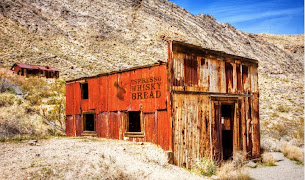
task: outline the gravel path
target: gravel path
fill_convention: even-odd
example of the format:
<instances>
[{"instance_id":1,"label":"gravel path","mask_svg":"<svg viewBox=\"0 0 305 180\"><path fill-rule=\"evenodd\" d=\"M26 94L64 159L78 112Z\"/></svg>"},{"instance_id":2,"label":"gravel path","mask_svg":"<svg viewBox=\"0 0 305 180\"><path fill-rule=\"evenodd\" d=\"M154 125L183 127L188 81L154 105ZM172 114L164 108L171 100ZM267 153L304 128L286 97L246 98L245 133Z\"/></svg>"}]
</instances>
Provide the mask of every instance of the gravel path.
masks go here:
<instances>
[{"instance_id":1,"label":"gravel path","mask_svg":"<svg viewBox=\"0 0 305 180\"><path fill-rule=\"evenodd\" d=\"M274 164L278 165L277 166L269 167L260 167L262 166L255 168L248 168L248 172L250 173L251 178L253 178L257 180L303 180L304 178L304 166L298 165L297 165L292 161L288 159L281 153L274 153L276 152L272 153L272 154L274 158L280 160Z\"/></svg>"}]
</instances>

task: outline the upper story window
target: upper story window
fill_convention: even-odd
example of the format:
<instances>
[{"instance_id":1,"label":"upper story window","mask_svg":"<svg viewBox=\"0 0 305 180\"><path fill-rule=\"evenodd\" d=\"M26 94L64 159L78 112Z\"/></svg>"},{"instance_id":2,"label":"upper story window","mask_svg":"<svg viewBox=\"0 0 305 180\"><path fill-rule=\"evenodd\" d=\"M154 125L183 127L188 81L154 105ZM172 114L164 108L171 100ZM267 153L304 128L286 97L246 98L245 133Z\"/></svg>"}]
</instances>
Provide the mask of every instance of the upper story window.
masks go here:
<instances>
[{"instance_id":1,"label":"upper story window","mask_svg":"<svg viewBox=\"0 0 305 180\"><path fill-rule=\"evenodd\" d=\"M185 84L188 85L198 85L197 69L198 65L197 58L196 56L186 55L184 59L184 64Z\"/></svg>"},{"instance_id":2,"label":"upper story window","mask_svg":"<svg viewBox=\"0 0 305 180\"><path fill-rule=\"evenodd\" d=\"M82 99L88 99L88 83L82 83L81 86L81 95Z\"/></svg>"}]
</instances>

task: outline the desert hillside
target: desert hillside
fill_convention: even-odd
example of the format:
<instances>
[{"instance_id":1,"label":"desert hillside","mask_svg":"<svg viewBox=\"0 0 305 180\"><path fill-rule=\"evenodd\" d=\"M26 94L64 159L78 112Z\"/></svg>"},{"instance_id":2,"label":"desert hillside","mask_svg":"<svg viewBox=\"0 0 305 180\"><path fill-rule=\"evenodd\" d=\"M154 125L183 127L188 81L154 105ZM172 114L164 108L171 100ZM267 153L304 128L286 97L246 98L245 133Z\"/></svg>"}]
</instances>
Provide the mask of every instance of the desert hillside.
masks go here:
<instances>
[{"instance_id":1,"label":"desert hillside","mask_svg":"<svg viewBox=\"0 0 305 180\"><path fill-rule=\"evenodd\" d=\"M2 67L9 68L13 63L17 62L55 66L61 70L61 76L64 80L107 72L139 65L149 64L159 61L167 61L167 51L166 40L173 39L187 42L207 48L259 60L260 110L262 134L279 140L284 137L289 140L296 138L302 141L303 137L303 127L304 121L303 114L304 104L303 90L304 70L304 35L277 35L245 33L228 24L219 23L212 16L202 14L195 16L173 3L166 0L118 0L114 1L98 0L69 1L61 0L2 0L0 4L0 62Z\"/></svg>"}]
</instances>

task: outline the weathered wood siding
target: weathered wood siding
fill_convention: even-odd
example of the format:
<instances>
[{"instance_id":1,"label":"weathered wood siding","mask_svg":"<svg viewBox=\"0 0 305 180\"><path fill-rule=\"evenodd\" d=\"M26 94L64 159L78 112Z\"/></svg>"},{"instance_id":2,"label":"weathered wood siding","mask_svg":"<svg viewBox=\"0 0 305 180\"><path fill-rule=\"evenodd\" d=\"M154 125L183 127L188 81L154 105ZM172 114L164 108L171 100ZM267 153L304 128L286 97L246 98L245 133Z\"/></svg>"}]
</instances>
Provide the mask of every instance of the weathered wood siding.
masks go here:
<instances>
[{"instance_id":1,"label":"weathered wood siding","mask_svg":"<svg viewBox=\"0 0 305 180\"><path fill-rule=\"evenodd\" d=\"M171 74L172 110L174 153L174 161L177 165L189 168L192 168L196 160L205 157L214 159L216 161L222 161L223 156L222 141L221 107L224 103L232 105L234 113L233 128L233 152L242 151L250 158L257 157L260 155L259 119L258 110L258 84L257 61L231 55L227 55L223 53L204 49L182 43L170 42L169 49L170 54L169 63L169 67Z\"/></svg>"}]
</instances>

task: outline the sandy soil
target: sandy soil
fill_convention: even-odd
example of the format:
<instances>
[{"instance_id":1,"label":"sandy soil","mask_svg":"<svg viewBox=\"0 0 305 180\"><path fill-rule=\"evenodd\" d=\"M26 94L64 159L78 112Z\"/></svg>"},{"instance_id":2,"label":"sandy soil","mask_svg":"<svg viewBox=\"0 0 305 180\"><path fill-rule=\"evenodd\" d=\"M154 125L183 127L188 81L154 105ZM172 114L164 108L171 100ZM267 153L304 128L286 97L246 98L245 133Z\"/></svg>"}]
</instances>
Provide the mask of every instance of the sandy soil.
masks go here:
<instances>
[{"instance_id":1,"label":"sandy soil","mask_svg":"<svg viewBox=\"0 0 305 180\"><path fill-rule=\"evenodd\" d=\"M0 143L0 179L204 179L204 177L197 176L183 169L167 163L167 156L161 149L154 145L149 143L139 144L124 141L114 140L87 138L51 138L53 139L39 141L36 145L31 145L27 142L17 143Z\"/></svg>"},{"instance_id":2,"label":"sandy soil","mask_svg":"<svg viewBox=\"0 0 305 180\"><path fill-rule=\"evenodd\" d=\"M255 168L248 168L248 172L249 172L251 177L257 180L303 180L304 178L304 166L298 165L297 165L292 161L284 157L282 153L278 153L274 152L273 154L272 152L273 157L279 161L275 163L278 166L268 167L260 167L262 166Z\"/></svg>"}]
</instances>

